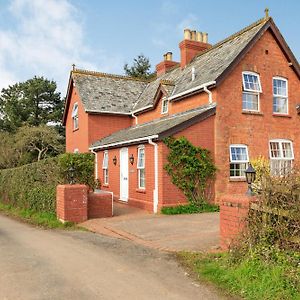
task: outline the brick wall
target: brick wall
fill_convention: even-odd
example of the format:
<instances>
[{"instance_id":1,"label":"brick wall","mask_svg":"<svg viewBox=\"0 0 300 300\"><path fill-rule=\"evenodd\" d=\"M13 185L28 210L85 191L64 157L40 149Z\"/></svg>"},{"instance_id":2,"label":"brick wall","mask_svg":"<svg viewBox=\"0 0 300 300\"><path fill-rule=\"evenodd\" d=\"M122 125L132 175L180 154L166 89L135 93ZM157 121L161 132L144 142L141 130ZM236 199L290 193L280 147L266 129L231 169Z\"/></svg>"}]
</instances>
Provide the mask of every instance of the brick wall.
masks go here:
<instances>
[{"instance_id":1,"label":"brick wall","mask_svg":"<svg viewBox=\"0 0 300 300\"><path fill-rule=\"evenodd\" d=\"M244 144L248 145L249 156L251 160L261 155L269 159L269 140L279 138L293 141L295 160L299 162L300 156L300 118L296 111L296 104L299 103L300 87L299 80L292 69L288 66L288 62L286 58L270 32L268 30L260 39L254 47L247 53L245 57L229 75L225 81L217 88L217 93L216 98L217 104L215 137L216 141L216 146L215 159L218 170L216 180L216 198L218 202L222 194L243 193L247 190L247 186L245 182L240 182L230 181L229 172L229 148L230 144ZM262 87L262 92L260 95L260 100L261 114L249 114L242 112L242 72L247 70L259 73ZM272 91L272 76L281 76L288 79L289 116L277 116L272 113L273 92Z\"/></svg>"},{"instance_id":2,"label":"brick wall","mask_svg":"<svg viewBox=\"0 0 300 300\"><path fill-rule=\"evenodd\" d=\"M59 220L73 222L78 223L83 222L87 220L87 200L88 202L87 195L87 186L81 185L75 184L77 185L57 185L57 193L56 200L57 208L56 206L57 217Z\"/></svg>"},{"instance_id":3,"label":"brick wall","mask_svg":"<svg viewBox=\"0 0 300 300\"><path fill-rule=\"evenodd\" d=\"M113 215L113 195L110 193L89 193L88 196L88 219L95 218L112 217Z\"/></svg>"},{"instance_id":4,"label":"brick wall","mask_svg":"<svg viewBox=\"0 0 300 300\"><path fill-rule=\"evenodd\" d=\"M245 228L250 205L250 201L253 201L252 197L247 196L244 194L237 195L239 194L231 195L223 195L220 199L220 238L221 248L225 250L229 248L233 243L238 242L239 237L242 233Z\"/></svg>"},{"instance_id":5,"label":"brick wall","mask_svg":"<svg viewBox=\"0 0 300 300\"><path fill-rule=\"evenodd\" d=\"M75 87L73 87L71 92L69 109L68 110L66 121L66 152L74 152L75 149L78 149L80 153L87 152L89 147L89 141L87 131L88 133L88 115L85 111L77 91ZM73 129L73 124L72 113L73 107L75 103L78 103L78 110L79 128L76 130Z\"/></svg>"}]
</instances>

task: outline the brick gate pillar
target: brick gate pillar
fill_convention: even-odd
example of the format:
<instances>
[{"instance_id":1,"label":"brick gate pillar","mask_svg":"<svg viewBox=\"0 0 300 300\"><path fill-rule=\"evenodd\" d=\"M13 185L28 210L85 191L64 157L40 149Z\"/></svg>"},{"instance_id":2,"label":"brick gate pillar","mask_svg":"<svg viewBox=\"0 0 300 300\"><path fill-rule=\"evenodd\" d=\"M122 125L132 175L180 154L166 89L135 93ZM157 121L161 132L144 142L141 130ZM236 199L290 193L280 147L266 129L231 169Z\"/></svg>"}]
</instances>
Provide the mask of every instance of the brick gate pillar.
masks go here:
<instances>
[{"instance_id":1,"label":"brick gate pillar","mask_svg":"<svg viewBox=\"0 0 300 300\"><path fill-rule=\"evenodd\" d=\"M56 208L57 218L63 222L67 221L72 222L79 223L87 220L88 213L87 209L88 191L88 187L85 185L76 184L72 185L57 185L56 202Z\"/></svg>"}]
</instances>

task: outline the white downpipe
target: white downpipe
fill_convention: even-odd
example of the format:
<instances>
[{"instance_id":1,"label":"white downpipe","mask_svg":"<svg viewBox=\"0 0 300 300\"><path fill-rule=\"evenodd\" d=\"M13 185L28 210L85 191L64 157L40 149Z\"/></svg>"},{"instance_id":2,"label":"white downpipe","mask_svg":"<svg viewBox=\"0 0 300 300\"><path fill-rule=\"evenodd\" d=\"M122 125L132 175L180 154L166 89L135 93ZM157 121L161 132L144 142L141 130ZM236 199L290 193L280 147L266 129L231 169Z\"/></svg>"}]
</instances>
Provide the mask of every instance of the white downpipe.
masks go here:
<instances>
[{"instance_id":1,"label":"white downpipe","mask_svg":"<svg viewBox=\"0 0 300 300\"><path fill-rule=\"evenodd\" d=\"M93 150L91 150L91 154L92 152L95 156L95 178L97 181L98 177L98 161L97 152L96 152Z\"/></svg>"},{"instance_id":2,"label":"white downpipe","mask_svg":"<svg viewBox=\"0 0 300 300\"><path fill-rule=\"evenodd\" d=\"M135 123L137 126L138 122L138 118L134 113L133 111L131 115L131 116L135 118Z\"/></svg>"},{"instance_id":3,"label":"white downpipe","mask_svg":"<svg viewBox=\"0 0 300 300\"><path fill-rule=\"evenodd\" d=\"M212 92L209 90L208 89L206 85L203 90L208 94L209 98L209 103L210 105L213 101L212 96Z\"/></svg>"},{"instance_id":4,"label":"white downpipe","mask_svg":"<svg viewBox=\"0 0 300 300\"><path fill-rule=\"evenodd\" d=\"M151 140L153 139L150 139L148 140L149 144L150 144L154 146L154 176L155 176L154 181L155 185L154 183L153 198L153 212L156 213L157 213L158 209L158 145Z\"/></svg>"}]
</instances>

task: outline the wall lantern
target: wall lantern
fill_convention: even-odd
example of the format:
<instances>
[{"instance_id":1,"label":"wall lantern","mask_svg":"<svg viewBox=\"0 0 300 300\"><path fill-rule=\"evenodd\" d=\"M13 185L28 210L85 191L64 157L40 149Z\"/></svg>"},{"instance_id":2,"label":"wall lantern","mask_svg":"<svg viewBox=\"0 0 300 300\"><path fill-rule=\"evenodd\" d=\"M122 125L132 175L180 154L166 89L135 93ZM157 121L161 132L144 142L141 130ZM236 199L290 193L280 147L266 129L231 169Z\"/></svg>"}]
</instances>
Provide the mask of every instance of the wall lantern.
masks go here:
<instances>
[{"instance_id":1,"label":"wall lantern","mask_svg":"<svg viewBox=\"0 0 300 300\"><path fill-rule=\"evenodd\" d=\"M129 156L129 160L131 164L132 166L134 162L134 157L132 153L130 157Z\"/></svg>"},{"instance_id":2,"label":"wall lantern","mask_svg":"<svg viewBox=\"0 0 300 300\"><path fill-rule=\"evenodd\" d=\"M113 164L116 165L117 163L117 157L115 155L113 158Z\"/></svg>"},{"instance_id":3,"label":"wall lantern","mask_svg":"<svg viewBox=\"0 0 300 300\"><path fill-rule=\"evenodd\" d=\"M252 184L255 181L256 177L256 172L254 168L252 166L250 162L249 165L247 169L245 170L246 180L248 184L248 190L246 194L251 196L253 195Z\"/></svg>"},{"instance_id":4,"label":"wall lantern","mask_svg":"<svg viewBox=\"0 0 300 300\"><path fill-rule=\"evenodd\" d=\"M68 180L71 185L75 184L74 176L75 168L73 166L72 164L68 170L69 172L68 171L69 175L68 173L69 180Z\"/></svg>"}]
</instances>

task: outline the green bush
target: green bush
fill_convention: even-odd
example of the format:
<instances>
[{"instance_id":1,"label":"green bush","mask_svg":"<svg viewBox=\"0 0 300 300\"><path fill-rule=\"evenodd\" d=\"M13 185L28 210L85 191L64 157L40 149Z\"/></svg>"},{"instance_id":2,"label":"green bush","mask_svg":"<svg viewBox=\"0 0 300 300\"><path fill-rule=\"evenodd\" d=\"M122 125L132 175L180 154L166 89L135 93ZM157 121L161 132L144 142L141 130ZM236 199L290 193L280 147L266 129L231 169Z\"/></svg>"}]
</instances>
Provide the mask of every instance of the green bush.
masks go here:
<instances>
[{"instance_id":1,"label":"green bush","mask_svg":"<svg viewBox=\"0 0 300 300\"><path fill-rule=\"evenodd\" d=\"M51 212L55 212L56 186L62 181L59 175L58 158L50 158L38 162L11 169L0 170L0 200L15 207L30 209L34 211Z\"/></svg>"},{"instance_id":2,"label":"green bush","mask_svg":"<svg viewBox=\"0 0 300 300\"><path fill-rule=\"evenodd\" d=\"M66 153L59 156L58 159L59 171L64 183L72 183L70 182L76 183L85 184L93 188L95 187L96 183L94 175L95 166L94 159L94 155L90 153L75 154L71 153Z\"/></svg>"},{"instance_id":3,"label":"green bush","mask_svg":"<svg viewBox=\"0 0 300 300\"><path fill-rule=\"evenodd\" d=\"M56 207L56 188L58 184L66 183L70 183L70 167L73 166L74 170L74 183L86 184L93 188L95 184L94 175L94 154L63 154L57 157L45 159L34 163L15 168L0 170L0 201L11 206L31 210L37 212L44 212L55 213Z\"/></svg>"}]
</instances>

